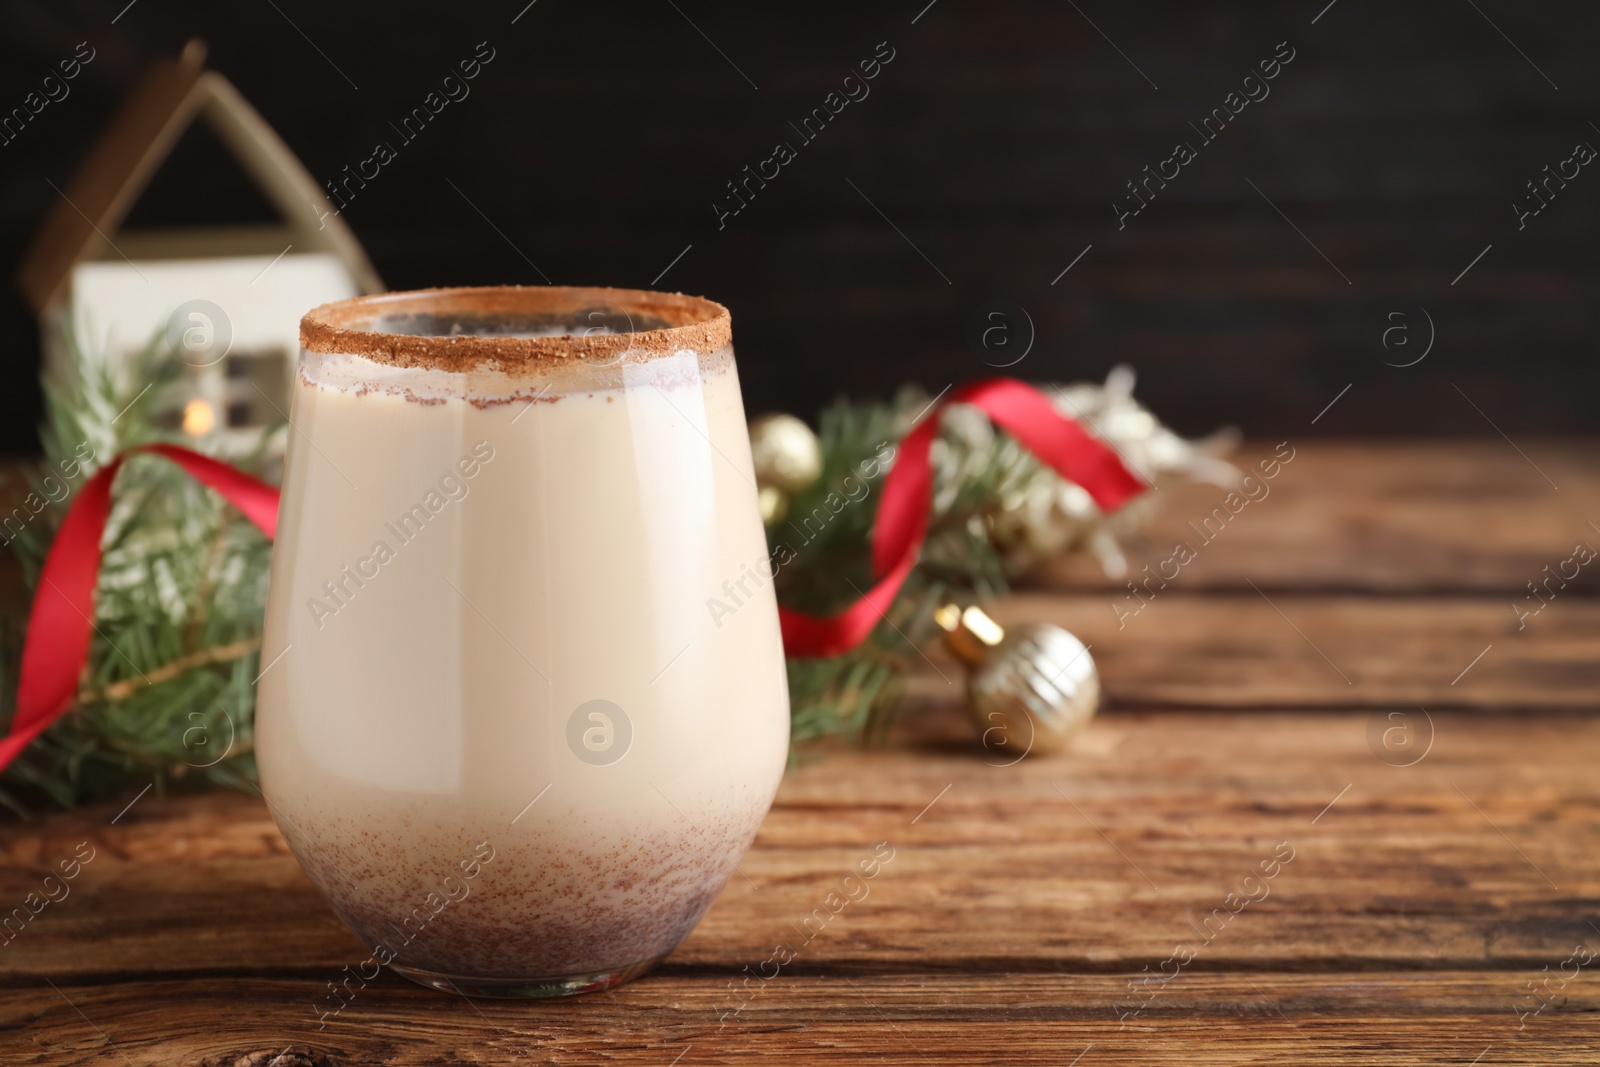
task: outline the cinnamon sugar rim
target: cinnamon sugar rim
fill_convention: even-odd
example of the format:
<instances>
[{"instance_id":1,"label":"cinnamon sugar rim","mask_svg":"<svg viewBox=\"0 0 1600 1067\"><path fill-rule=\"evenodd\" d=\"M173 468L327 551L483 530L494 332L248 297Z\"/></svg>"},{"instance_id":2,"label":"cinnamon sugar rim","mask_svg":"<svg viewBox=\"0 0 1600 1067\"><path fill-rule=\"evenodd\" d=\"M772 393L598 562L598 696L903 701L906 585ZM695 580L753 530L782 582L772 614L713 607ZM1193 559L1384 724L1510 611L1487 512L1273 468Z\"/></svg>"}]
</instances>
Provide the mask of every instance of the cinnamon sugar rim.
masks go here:
<instances>
[{"instance_id":1,"label":"cinnamon sugar rim","mask_svg":"<svg viewBox=\"0 0 1600 1067\"><path fill-rule=\"evenodd\" d=\"M707 299L675 293L593 287L499 287L440 288L364 296L319 306L301 318L300 344L310 352L353 355L394 366L459 371L490 367L502 371L547 370L577 361L606 364L628 355L632 362L689 350L709 355L731 344L731 315L725 307ZM516 336L530 331L548 336Z\"/></svg>"}]
</instances>

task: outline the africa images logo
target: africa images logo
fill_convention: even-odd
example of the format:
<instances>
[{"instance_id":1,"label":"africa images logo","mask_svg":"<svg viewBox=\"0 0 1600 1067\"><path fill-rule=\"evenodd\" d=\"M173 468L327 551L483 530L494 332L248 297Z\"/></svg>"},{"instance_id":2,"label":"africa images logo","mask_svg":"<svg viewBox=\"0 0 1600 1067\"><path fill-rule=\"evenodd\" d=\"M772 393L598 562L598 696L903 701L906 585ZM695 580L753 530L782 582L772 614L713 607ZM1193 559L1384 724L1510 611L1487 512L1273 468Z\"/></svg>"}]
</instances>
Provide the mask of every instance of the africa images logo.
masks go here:
<instances>
[{"instance_id":1,"label":"africa images logo","mask_svg":"<svg viewBox=\"0 0 1600 1067\"><path fill-rule=\"evenodd\" d=\"M578 706L569 716L566 728L566 736L569 748L580 761L596 766L607 766L620 760L630 748L633 735L631 721L624 710L613 702L602 699L592 699Z\"/></svg>"}]
</instances>

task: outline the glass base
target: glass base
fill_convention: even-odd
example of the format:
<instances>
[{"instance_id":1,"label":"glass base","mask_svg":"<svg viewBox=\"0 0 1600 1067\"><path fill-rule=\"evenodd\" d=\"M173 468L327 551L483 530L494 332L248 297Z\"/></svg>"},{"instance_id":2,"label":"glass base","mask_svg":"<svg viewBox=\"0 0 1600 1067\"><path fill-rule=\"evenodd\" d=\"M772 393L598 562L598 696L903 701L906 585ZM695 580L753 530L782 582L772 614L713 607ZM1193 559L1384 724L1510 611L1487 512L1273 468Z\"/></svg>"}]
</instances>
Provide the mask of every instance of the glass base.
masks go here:
<instances>
[{"instance_id":1,"label":"glass base","mask_svg":"<svg viewBox=\"0 0 1600 1067\"><path fill-rule=\"evenodd\" d=\"M644 974L667 957L661 956L640 963L602 971L568 976L529 978L483 978L443 974L393 963L388 965L394 972L420 985L442 991L489 998L518 999L537 999L567 996L607 990Z\"/></svg>"}]
</instances>

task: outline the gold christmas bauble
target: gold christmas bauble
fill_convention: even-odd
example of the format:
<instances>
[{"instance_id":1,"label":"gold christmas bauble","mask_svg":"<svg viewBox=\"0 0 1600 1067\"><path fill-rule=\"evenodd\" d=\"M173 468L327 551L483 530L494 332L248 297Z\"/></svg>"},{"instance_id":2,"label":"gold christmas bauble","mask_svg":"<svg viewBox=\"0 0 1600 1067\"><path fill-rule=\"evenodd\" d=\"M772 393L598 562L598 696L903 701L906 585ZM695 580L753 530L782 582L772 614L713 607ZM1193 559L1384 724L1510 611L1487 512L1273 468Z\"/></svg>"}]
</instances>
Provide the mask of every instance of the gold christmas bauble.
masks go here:
<instances>
[{"instance_id":1,"label":"gold christmas bauble","mask_svg":"<svg viewBox=\"0 0 1600 1067\"><path fill-rule=\"evenodd\" d=\"M786 512L789 500L793 495L812 485L820 476L822 468L822 451L817 435L801 420L789 414L767 414L753 420L748 424L752 457L763 521L769 524L780 520Z\"/></svg>"},{"instance_id":2,"label":"gold christmas bauble","mask_svg":"<svg viewBox=\"0 0 1600 1067\"><path fill-rule=\"evenodd\" d=\"M1100 691L1097 669L1087 647L1066 629L1046 623L1024 623L1004 629L978 608L949 604L934 615L953 650L969 664L968 690L969 710L980 732L984 749L1013 763L1030 754L1047 754L1059 750L1092 719L1098 708Z\"/></svg>"}]
</instances>

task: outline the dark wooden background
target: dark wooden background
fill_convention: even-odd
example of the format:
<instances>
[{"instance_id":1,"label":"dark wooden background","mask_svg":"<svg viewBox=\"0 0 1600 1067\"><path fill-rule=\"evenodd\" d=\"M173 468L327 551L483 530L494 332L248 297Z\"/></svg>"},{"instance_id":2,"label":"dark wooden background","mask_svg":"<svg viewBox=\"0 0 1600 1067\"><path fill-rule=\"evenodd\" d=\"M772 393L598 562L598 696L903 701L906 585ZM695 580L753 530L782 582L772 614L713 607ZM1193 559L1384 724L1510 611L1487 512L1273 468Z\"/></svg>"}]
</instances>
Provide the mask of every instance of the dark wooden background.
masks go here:
<instances>
[{"instance_id":1,"label":"dark wooden background","mask_svg":"<svg viewBox=\"0 0 1600 1067\"><path fill-rule=\"evenodd\" d=\"M659 286L710 295L732 306L749 407L810 413L838 393L883 394L909 378L931 389L989 373L967 338L972 315L996 299L1027 309L1037 339L1015 374L1041 380L1098 376L1118 360L1138 367L1142 395L1178 428L1195 433L1229 421L1256 435L1471 433L1561 433L1594 430L1595 225L1600 176L1586 170L1520 233L1511 207L1526 183L1584 139L1600 147L1600 7L1473 0L1381 4L1367 0L1130 4L898 0L891 4L750 5L691 0L582 4L567 0L366 4L268 0L223 4L112 0L8 0L0 27L0 108L10 110L80 40L99 51L64 102L50 105L0 156L0 263L11 269L40 218L116 105L147 64L197 34L211 45L211 64L232 79L321 180L356 162L480 40L497 50L465 101L452 105L352 202L346 215L390 286L541 281L647 286L686 248ZM1145 164L1153 165L1283 40L1298 58L1124 231L1110 207ZM139 223L252 218L265 205L194 135L135 215ZM885 39L897 58L721 232L711 206L746 163L755 164ZM36 326L9 286L0 305L5 385L0 391L0 448L29 449L38 412ZM1402 370L1378 342L1392 310L1422 330L1419 305L1434 319L1438 342L1426 361ZM1352 391L1313 426L1310 420L1349 383ZM1050 283L1090 243L1094 248L1056 285ZM1450 282L1489 244L1494 246L1457 285Z\"/></svg>"}]
</instances>

